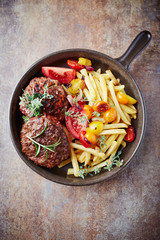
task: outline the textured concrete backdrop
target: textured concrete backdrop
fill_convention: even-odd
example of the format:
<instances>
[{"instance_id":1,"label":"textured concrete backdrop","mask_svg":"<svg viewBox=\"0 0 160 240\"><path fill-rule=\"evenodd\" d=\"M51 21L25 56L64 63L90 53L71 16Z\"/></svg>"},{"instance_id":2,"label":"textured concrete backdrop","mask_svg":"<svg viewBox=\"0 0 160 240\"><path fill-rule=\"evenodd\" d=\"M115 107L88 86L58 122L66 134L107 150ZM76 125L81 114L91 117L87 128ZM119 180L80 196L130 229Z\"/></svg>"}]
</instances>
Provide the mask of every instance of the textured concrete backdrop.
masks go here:
<instances>
[{"instance_id":1,"label":"textured concrete backdrop","mask_svg":"<svg viewBox=\"0 0 160 240\"><path fill-rule=\"evenodd\" d=\"M1 162L0 179L0 240L48 240L52 239L63 240L89 240L93 239L100 240L160 240L160 189L159 132L159 110L160 46L159 30L160 8L157 0L138 0L134 1L106 0L84 0L80 1L68 0L32 0L0 0L0 80L1 98L0 117L1 121L0 158ZM117 178L93 186L81 187L62 186L46 180L27 167L17 154L10 140L8 125L8 111L10 98L14 88L21 77L33 62L53 51L69 48L90 48L104 53L114 58L119 57L126 49L135 36L142 30L149 30L152 34L153 38L150 44L136 59L131 66L130 71L141 88L146 102L148 121L145 138L142 147L130 165Z\"/></svg>"}]
</instances>

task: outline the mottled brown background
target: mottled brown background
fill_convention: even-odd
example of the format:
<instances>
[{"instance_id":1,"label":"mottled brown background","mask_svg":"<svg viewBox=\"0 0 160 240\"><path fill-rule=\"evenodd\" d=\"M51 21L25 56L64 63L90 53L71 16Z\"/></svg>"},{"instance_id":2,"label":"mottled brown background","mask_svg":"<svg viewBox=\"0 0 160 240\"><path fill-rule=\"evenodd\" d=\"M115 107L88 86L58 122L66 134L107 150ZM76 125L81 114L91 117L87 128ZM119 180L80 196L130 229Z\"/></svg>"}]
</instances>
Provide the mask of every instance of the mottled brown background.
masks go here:
<instances>
[{"instance_id":1,"label":"mottled brown background","mask_svg":"<svg viewBox=\"0 0 160 240\"><path fill-rule=\"evenodd\" d=\"M159 134L159 107L160 49L160 35L159 30L160 8L157 0L126 0L122 1L88 0L77 1L71 0L41 0L21 0L0 0L0 88L1 102L0 107L1 129L0 158L1 162L0 187L0 240L44 240L49 239L66 240L89 240L93 239L100 240L160 240L160 187ZM146 133L142 147L128 168L114 179L93 186L79 187L63 186L46 180L28 168L15 151L9 136L8 117L9 102L14 88L21 77L31 64L43 56L54 51L69 48L88 48L102 52L114 58L119 57L126 49L135 36L142 30L149 30L152 34L153 38L150 44L131 65L130 72L141 87L146 103L148 118Z\"/></svg>"}]
</instances>

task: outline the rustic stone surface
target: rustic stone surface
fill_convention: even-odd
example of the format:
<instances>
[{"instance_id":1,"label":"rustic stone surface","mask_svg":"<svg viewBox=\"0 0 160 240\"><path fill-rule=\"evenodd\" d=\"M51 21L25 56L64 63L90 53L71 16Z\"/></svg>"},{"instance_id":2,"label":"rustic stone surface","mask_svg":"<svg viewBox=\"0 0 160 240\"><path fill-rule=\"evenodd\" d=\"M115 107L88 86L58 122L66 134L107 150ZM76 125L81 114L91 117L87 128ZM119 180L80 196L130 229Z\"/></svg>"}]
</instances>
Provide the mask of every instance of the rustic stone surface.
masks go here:
<instances>
[{"instance_id":1,"label":"rustic stone surface","mask_svg":"<svg viewBox=\"0 0 160 240\"><path fill-rule=\"evenodd\" d=\"M159 173L160 169L159 154L159 108L160 48L159 27L160 11L158 0L116 1L102 1L46 0L16 0L0 0L0 64L1 68L0 75L1 103L0 113L1 119L1 138L0 151L1 157L0 224L0 239L5 240L61 239L82 240L86 239L109 240L115 239L132 240L158 240L160 236L160 178ZM8 125L8 111L10 98L14 88L20 78L33 62L53 51L69 48L87 48L99 51L116 58L122 54L136 35L143 30L149 30L152 34L153 38L150 44L131 65L130 72L141 87L146 104L148 120L145 138L142 147L130 165L117 177L107 182L91 186L81 187L64 186L48 181L35 173L24 164L15 151L10 139Z\"/></svg>"}]
</instances>

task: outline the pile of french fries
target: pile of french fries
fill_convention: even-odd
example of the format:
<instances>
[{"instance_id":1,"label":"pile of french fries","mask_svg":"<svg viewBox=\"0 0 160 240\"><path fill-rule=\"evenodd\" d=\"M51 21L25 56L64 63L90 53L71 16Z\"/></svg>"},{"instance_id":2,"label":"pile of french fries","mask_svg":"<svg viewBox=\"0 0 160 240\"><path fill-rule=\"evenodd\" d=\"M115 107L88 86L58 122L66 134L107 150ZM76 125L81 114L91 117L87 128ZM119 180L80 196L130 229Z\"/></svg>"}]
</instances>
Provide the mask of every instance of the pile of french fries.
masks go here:
<instances>
[{"instance_id":1,"label":"pile of french fries","mask_svg":"<svg viewBox=\"0 0 160 240\"><path fill-rule=\"evenodd\" d=\"M137 110L133 105L127 104L119 104L119 103L116 97L116 92L121 91L125 93L125 86L120 84L120 79L116 79L112 72L110 70L106 70L105 73L101 73L101 68L96 71L89 72L85 69L83 69L79 72L77 72L77 77L81 79L83 78L85 82L85 87L83 90L84 97L89 101L89 105L92 106L96 100L104 101L108 103L117 110L117 117L115 121L110 124L105 123L103 117L93 117L90 121L102 121L104 125L104 130L101 132L99 137L105 136L105 143L103 144L103 148L96 146L91 147L93 148L86 148L77 140L70 143L71 149L71 158L64 161L58 166L60 168L71 162L72 162L72 168L69 168L67 174L69 175L73 174L76 178L80 176L80 171L85 171L87 168L87 172L91 173L98 169L100 169L112 163L113 156L116 156L118 150L121 145L124 149L126 146L126 142L123 140L126 134L126 130L131 123L131 118L136 119Z\"/></svg>"}]
</instances>

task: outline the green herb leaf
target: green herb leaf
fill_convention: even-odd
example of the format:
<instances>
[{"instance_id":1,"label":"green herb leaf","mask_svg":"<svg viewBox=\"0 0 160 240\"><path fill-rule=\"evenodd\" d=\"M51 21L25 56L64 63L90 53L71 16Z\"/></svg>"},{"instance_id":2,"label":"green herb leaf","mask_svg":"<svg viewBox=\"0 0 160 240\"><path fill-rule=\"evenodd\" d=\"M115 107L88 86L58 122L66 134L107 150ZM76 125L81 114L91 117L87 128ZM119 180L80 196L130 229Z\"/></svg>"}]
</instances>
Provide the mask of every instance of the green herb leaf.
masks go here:
<instances>
[{"instance_id":1,"label":"green herb leaf","mask_svg":"<svg viewBox=\"0 0 160 240\"><path fill-rule=\"evenodd\" d=\"M35 149L37 150L35 157L37 157L39 155L40 151L40 145L38 145L39 146ZM37 145L37 144L34 143L34 145Z\"/></svg>"},{"instance_id":2,"label":"green herb leaf","mask_svg":"<svg viewBox=\"0 0 160 240\"><path fill-rule=\"evenodd\" d=\"M57 142L51 145L43 145L35 141L34 138L36 138L43 134L45 131L48 125L48 123L46 123L46 125L44 129L43 128L42 132L37 135L33 137L26 136L28 137L26 138L29 138L32 142L34 145L36 149L36 152L35 157L37 157L39 155L41 147L45 150L46 154L46 159L44 160L47 160L48 156L47 150L52 151L50 152L54 152L56 147L61 144L60 138L61 139L60 137Z\"/></svg>"},{"instance_id":3,"label":"green herb leaf","mask_svg":"<svg viewBox=\"0 0 160 240\"><path fill-rule=\"evenodd\" d=\"M26 122L29 120L29 117L24 115L22 117L25 123Z\"/></svg>"},{"instance_id":4,"label":"green herb leaf","mask_svg":"<svg viewBox=\"0 0 160 240\"><path fill-rule=\"evenodd\" d=\"M96 167L94 171L95 175L96 174L100 173L101 169L101 168Z\"/></svg>"},{"instance_id":5,"label":"green herb leaf","mask_svg":"<svg viewBox=\"0 0 160 240\"><path fill-rule=\"evenodd\" d=\"M33 139L38 137L44 133L48 125L48 123L46 123L46 125L44 129L43 128L42 132L37 135L31 138Z\"/></svg>"},{"instance_id":6,"label":"green herb leaf","mask_svg":"<svg viewBox=\"0 0 160 240\"><path fill-rule=\"evenodd\" d=\"M24 92L22 96L21 98L20 96L20 101L21 99L20 105L21 103L22 102L24 102L26 106L30 111L31 112L31 116L30 117L36 116L36 117L41 115L41 110L43 105L42 102L43 99L49 99L53 98L53 95L50 95L48 91L48 87L46 84L44 87L44 92L43 94L39 93L37 93L29 94L28 92ZM24 120L26 120L25 118Z\"/></svg>"},{"instance_id":7,"label":"green herb leaf","mask_svg":"<svg viewBox=\"0 0 160 240\"><path fill-rule=\"evenodd\" d=\"M106 145L107 147L106 141L106 137L102 135L99 139L100 143L100 151L101 153L103 149Z\"/></svg>"},{"instance_id":8,"label":"green herb leaf","mask_svg":"<svg viewBox=\"0 0 160 240\"><path fill-rule=\"evenodd\" d=\"M98 112L94 111L93 114L93 116L99 117L101 114Z\"/></svg>"},{"instance_id":9,"label":"green herb leaf","mask_svg":"<svg viewBox=\"0 0 160 240\"><path fill-rule=\"evenodd\" d=\"M121 167L123 164L123 160L124 159L120 160L120 156L122 153L121 149L120 151L118 151L117 155L112 157L111 164L108 164L108 162L106 162L107 165L103 168L106 169L109 171L111 171L112 170L114 165L119 166L117 167Z\"/></svg>"}]
</instances>

